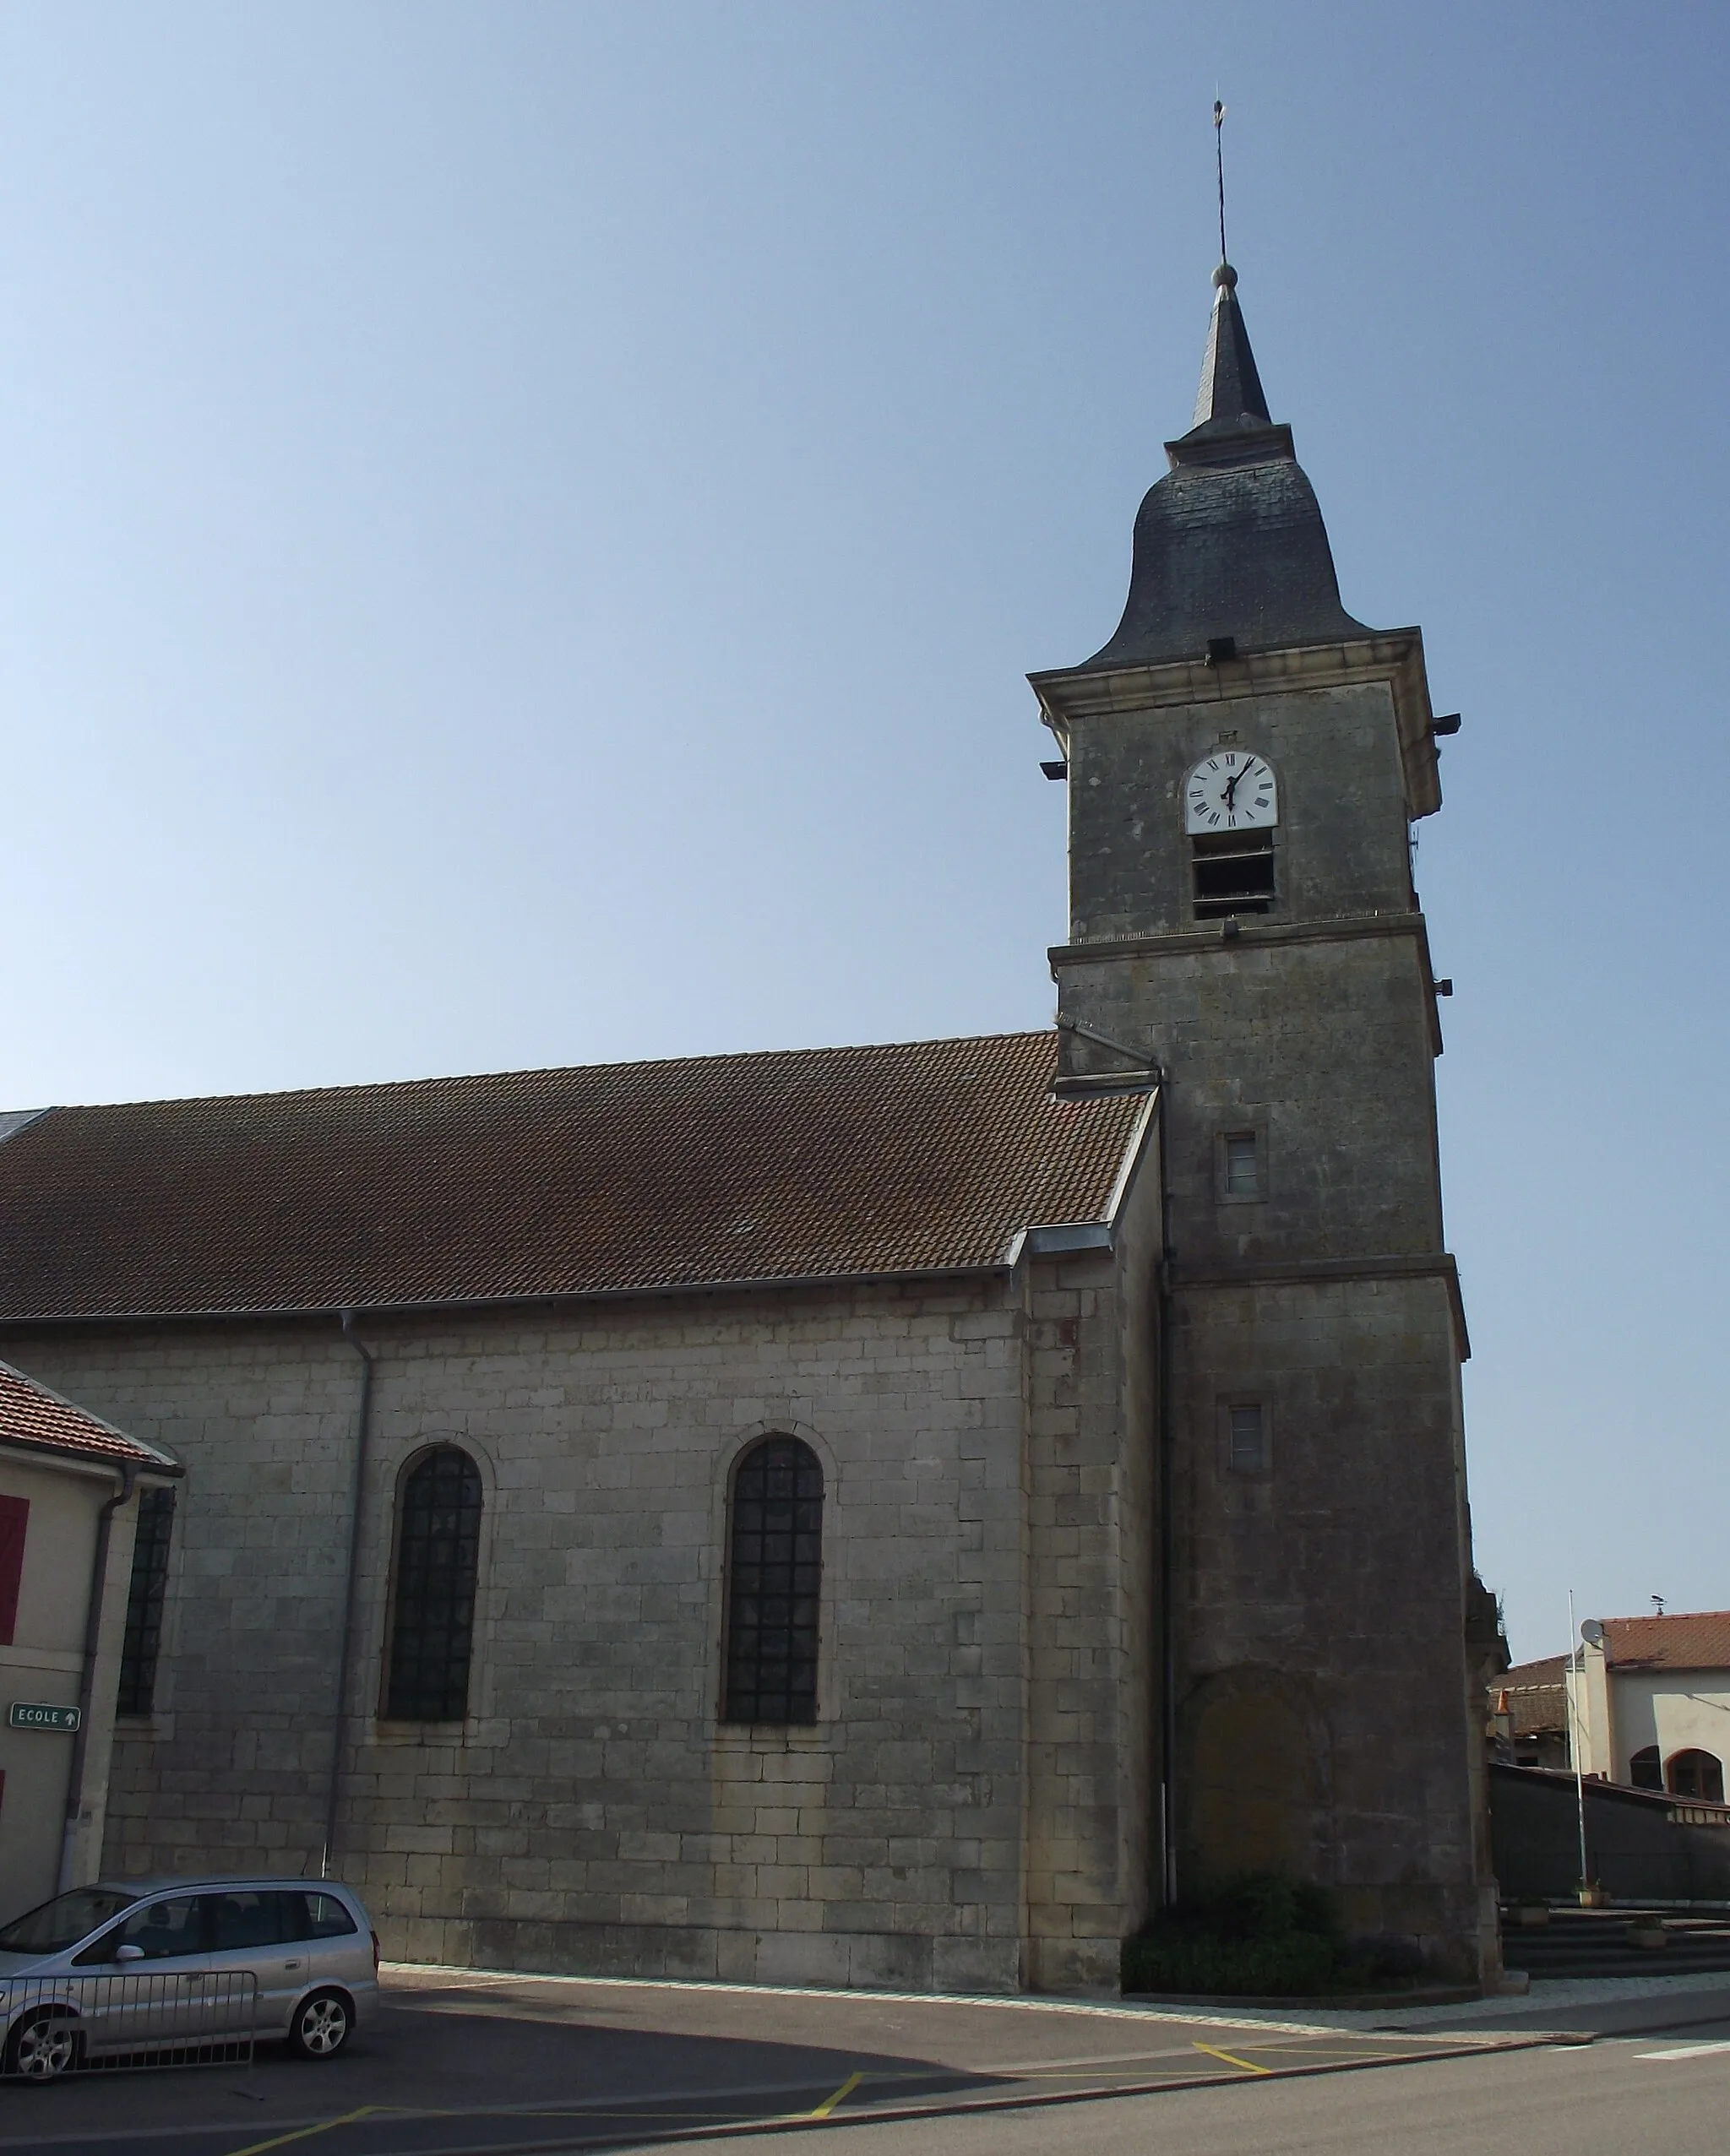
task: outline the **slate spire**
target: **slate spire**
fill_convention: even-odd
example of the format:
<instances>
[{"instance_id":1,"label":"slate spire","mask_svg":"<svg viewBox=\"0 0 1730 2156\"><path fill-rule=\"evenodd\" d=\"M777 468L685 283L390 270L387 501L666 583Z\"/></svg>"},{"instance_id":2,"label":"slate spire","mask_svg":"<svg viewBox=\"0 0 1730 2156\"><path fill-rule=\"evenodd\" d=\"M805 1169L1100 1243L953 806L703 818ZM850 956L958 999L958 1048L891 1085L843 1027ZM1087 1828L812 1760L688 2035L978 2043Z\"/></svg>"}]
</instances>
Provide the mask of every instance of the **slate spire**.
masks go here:
<instances>
[{"instance_id":1,"label":"slate spire","mask_svg":"<svg viewBox=\"0 0 1730 2156\"><path fill-rule=\"evenodd\" d=\"M1192 428L1218 421L1242 421L1244 418L1270 424L1270 415L1254 358L1242 310L1236 296L1238 274L1228 263L1222 260L1212 274L1216 296L1210 318Z\"/></svg>"},{"instance_id":2,"label":"slate spire","mask_svg":"<svg viewBox=\"0 0 1730 2156\"><path fill-rule=\"evenodd\" d=\"M1290 427L1272 421L1236 294L1237 273L1224 258L1212 274L1215 293L1199 394L1190 430L1165 447L1171 470L1146 494L1136 521L1129 593L1116 634L1080 671L1202 660L1223 643L1243 653L1334 642L1372 633L1342 608L1330 548L1316 497L1296 460Z\"/></svg>"}]
</instances>

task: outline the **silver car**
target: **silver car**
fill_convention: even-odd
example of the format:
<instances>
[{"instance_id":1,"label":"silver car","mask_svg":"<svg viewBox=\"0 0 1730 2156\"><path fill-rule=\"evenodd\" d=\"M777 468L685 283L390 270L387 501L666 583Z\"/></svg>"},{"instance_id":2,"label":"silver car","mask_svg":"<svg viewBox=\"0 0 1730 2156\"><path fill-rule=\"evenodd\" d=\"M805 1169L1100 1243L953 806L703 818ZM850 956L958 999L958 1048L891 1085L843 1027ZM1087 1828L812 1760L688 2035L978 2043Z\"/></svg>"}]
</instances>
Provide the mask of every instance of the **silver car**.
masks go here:
<instances>
[{"instance_id":1,"label":"silver car","mask_svg":"<svg viewBox=\"0 0 1730 2156\"><path fill-rule=\"evenodd\" d=\"M99 1883L61 1894L0 1930L0 2066L7 2076L49 2080L98 2057L186 2056L215 2042L277 2039L309 2060L333 2058L377 2006L378 1942L363 1905L351 1888L333 1882L260 1876Z\"/></svg>"}]
</instances>

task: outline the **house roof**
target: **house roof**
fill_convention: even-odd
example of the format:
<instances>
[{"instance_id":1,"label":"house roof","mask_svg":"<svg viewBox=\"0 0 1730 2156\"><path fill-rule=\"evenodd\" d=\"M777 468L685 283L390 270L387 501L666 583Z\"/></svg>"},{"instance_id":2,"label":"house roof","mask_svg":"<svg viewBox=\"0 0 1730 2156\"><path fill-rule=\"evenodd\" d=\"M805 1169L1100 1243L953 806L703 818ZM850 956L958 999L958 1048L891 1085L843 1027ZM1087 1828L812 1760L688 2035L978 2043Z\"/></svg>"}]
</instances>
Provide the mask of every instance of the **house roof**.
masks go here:
<instances>
[{"instance_id":1,"label":"house roof","mask_svg":"<svg viewBox=\"0 0 1730 2156\"><path fill-rule=\"evenodd\" d=\"M0 1444L146 1467L166 1473L181 1472L173 1456L131 1436L82 1409L8 1365L0 1361Z\"/></svg>"},{"instance_id":2,"label":"house roof","mask_svg":"<svg viewBox=\"0 0 1730 2156\"><path fill-rule=\"evenodd\" d=\"M1604 1624L1606 1657L1610 1667L1621 1670L1691 1670L1730 1668L1730 1611L1711 1611L1605 1620Z\"/></svg>"},{"instance_id":3,"label":"house roof","mask_svg":"<svg viewBox=\"0 0 1730 2156\"><path fill-rule=\"evenodd\" d=\"M1491 1681L1487 1689L1492 1708L1504 1694L1514 1733L1517 1735L1564 1729L1567 1719L1565 1676L1568 1658L1563 1654L1512 1667Z\"/></svg>"},{"instance_id":4,"label":"house roof","mask_svg":"<svg viewBox=\"0 0 1730 2156\"><path fill-rule=\"evenodd\" d=\"M1051 1096L1056 1035L1040 1033L561 1069L269 1094L52 1110L18 1124L0 1148L0 1321L335 1310L991 1268L1006 1262L1017 1231L1036 1225L1104 1222L1143 1122L1145 1099L1133 1094L1060 1102Z\"/></svg>"}]
</instances>

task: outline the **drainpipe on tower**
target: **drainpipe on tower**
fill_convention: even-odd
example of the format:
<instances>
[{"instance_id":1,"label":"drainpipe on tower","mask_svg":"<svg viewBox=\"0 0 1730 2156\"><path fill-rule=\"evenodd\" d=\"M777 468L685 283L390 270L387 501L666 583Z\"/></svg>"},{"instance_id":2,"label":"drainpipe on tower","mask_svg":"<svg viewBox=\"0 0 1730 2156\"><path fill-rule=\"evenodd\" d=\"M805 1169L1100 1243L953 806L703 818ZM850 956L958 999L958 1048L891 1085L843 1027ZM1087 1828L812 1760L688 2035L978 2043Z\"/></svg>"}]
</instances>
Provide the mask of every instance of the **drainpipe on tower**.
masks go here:
<instances>
[{"instance_id":1,"label":"drainpipe on tower","mask_svg":"<svg viewBox=\"0 0 1730 2156\"><path fill-rule=\"evenodd\" d=\"M375 1357L354 1334L354 1311L345 1308L340 1314L343 1341L361 1357L362 1366L357 1413L343 1612L337 1657L320 1876L332 1876L337 1836L350 1668L355 1622L367 1469L371 1431L371 1403Z\"/></svg>"}]
</instances>

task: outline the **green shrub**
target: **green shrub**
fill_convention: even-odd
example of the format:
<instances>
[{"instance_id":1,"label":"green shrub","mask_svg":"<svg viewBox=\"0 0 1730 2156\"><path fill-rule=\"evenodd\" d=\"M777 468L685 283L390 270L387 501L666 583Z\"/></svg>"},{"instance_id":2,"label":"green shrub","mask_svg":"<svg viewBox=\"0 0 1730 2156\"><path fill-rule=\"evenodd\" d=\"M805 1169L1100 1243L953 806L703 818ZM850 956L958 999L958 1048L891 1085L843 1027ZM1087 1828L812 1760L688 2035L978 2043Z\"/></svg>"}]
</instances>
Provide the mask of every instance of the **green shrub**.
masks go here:
<instances>
[{"instance_id":1,"label":"green shrub","mask_svg":"<svg viewBox=\"0 0 1730 2156\"><path fill-rule=\"evenodd\" d=\"M1156 1917L1141 1934L1124 1942L1121 1969L1125 1991L1196 1992L1230 1996L1311 1996L1333 1990L1360 1988L1376 1980L1377 1970L1349 1959L1330 1899L1324 1888L1276 1873L1260 1871L1221 1882L1205 1896Z\"/></svg>"},{"instance_id":2,"label":"green shrub","mask_svg":"<svg viewBox=\"0 0 1730 2156\"><path fill-rule=\"evenodd\" d=\"M1310 1995L1328 1990L1334 1983L1339 1958L1331 1941L1312 1934L1294 1933L1282 1939L1227 1940L1200 1932L1161 1925L1124 1942L1122 1984L1126 1992L1154 1991L1237 1996Z\"/></svg>"}]
</instances>

